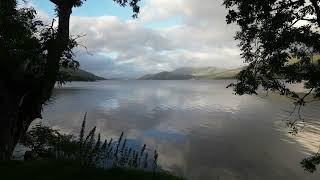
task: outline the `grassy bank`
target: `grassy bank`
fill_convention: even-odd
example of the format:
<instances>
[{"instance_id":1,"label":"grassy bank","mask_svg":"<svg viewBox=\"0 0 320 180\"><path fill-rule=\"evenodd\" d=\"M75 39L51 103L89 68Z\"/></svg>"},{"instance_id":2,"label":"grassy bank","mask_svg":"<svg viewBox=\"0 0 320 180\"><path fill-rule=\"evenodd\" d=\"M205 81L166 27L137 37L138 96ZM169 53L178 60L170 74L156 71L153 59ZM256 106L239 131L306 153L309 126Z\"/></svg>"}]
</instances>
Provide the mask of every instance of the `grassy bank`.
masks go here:
<instances>
[{"instance_id":1,"label":"grassy bank","mask_svg":"<svg viewBox=\"0 0 320 180\"><path fill-rule=\"evenodd\" d=\"M0 179L7 180L5 179L16 180L26 179L39 180L72 180L70 179L79 180L107 180L105 179L114 180L183 180L167 173L159 172L155 173L151 172L147 172L142 170L116 169L110 169L108 170L96 168L81 168L76 162L68 161L43 161L40 160L36 161L14 161L0 162Z\"/></svg>"}]
</instances>

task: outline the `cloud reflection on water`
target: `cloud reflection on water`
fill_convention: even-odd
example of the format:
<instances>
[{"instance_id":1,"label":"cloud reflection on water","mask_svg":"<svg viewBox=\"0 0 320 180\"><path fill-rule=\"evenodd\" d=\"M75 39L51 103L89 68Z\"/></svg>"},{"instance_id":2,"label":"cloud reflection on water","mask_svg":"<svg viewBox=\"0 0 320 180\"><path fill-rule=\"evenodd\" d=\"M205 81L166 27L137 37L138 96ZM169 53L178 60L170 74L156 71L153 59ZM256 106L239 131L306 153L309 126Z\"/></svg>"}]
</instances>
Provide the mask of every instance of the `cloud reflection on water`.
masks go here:
<instances>
[{"instance_id":1,"label":"cloud reflection on water","mask_svg":"<svg viewBox=\"0 0 320 180\"><path fill-rule=\"evenodd\" d=\"M274 122L284 115L283 108L289 108L288 101L283 99L261 98L253 96L235 96L230 89L225 88L228 82L224 81L107 81L91 83L75 83L55 91L55 100L45 110L44 117L52 127L59 128L66 132L78 134L84 112L88 111L88 128L96 126L98 131L105 137L112 137L117 138L123 130L128 137L147 143L150 149L156 148L160 154L160 163L164 169L172 170L191 179L289 179L318 179L320 173L306 176L298 163L304 156L303 152L308 150L296 143L288 143L289 139L286 133L277 130L274 126Z\"/></svg>"}]
</instances>

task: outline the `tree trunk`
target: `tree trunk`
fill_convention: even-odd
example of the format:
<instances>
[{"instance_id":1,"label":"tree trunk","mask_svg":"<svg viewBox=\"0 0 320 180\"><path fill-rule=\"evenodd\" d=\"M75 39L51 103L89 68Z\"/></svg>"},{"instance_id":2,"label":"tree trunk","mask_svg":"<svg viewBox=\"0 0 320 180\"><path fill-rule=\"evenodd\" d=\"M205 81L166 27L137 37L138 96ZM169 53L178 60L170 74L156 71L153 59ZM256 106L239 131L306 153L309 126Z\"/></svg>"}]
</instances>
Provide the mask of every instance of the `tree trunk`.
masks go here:
<instances>
[{"instance_id":1,"label":"tree trunk","mask_svg":"<svg viewBox=\"0 0 320 180\"><path fill-rule=\"evenodd\" d=\"M13 134L14 134L12 130L13 124L15 124L15 118L13 117L15 113L13 109L14 109L13 100L14 99L10 98L10 94L7 88L5 88L4 83L5 82L1 82L0 87L0 138L0 160L6 160L10 159L13 150L12 149L14 145L13 144Z\"/></svg>"},{"instance_id":2,"label":"tree trunk","mask_svg":"<svg viewBox=\"0 0 320 180\"><path fill-rule=\"evenodd\" d=\"M314 8L316 16L317 16L316 21L317 19L318 26L320 26L320 8L318 4L318 0L310 0L310 1L312 4Z\"/></svg>"},{"instance_id":3,"label":"tree trunk","mask_svg":"<svg viewBox=\"0 0 320 180\"><path fill-rule=\"evenodd\" d=\"M44 98L45 100L49 100L52 91L56 82L59 70L60 65L59 64L60 60L63 55L63 53L67 48L69 41L69 34L70 18L72 11L72 3L71 5L69 1L64 1L63 3L57 4L58 10L58 18L59 16L58 25L58 29L56 39L53 39L49 45L48 50L46 69L42 83L43 90L42 91L44 94Z\"/></svg>"},{"instance_id":4,"label":"tree trunk","mask_svg":"<svg viewBox=\"0 0 320 180\"><path fill-rule=\"evenodd\" d=\"M44 74L40 80L37 79L27 80L19 82L6 82L6 80L0 81L0 160L9 160L12 156L14 149L20 138L27 130L33 120L41 117L41 113L42 107L45 103L51 97L52 91L56 82L59 71L59 64L64 51L66 50L69 42L69 23L72 10L72 5L71 1L57 1L58 13L59 21L57 34L54 39L52 39L49 45Z\"/></svg>"},{"instance_id":5,"label":"tree trunk","mask_svg":"<svg viewBox=\"0 0 320 180\"><path fill-rule=\"evenodd\" d=\"M9 160L12 156L13 151L21 136L25 133L28 128L30 124L37 116L41 110L41 106L36 107L34 102L37 102L34 100L30 101L32 98L25 98L18 95L14 89L7 87L13 87L3 82L0 83L0 100L1 98L0 105L0 160Z\"/></svg>"},{"instance_id":6,"label":"tree trunk","mask_svg":"<svg viewBox=\"0 0 320 180\"><path fill-rule=\"evenodd\" d=\"M20 113L17 113L17 109L11 109L6 113L8 114L1 114L0 119L1 117L0 138L0 160L10 160L12 157L12 155L16 145L19 141L22 135L25 133L31 122L31 118L28 118L28 116Z\"/></svg>"}]
</instances>

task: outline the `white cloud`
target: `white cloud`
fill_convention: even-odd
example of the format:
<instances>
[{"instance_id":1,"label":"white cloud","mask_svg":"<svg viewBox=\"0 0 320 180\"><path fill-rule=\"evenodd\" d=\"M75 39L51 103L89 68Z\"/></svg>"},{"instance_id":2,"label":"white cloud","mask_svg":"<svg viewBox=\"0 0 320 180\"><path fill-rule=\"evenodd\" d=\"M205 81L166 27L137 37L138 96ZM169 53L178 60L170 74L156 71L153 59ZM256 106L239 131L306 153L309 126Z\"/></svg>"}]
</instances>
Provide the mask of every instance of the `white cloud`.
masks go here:
<instances>
[{"instance_id":1,"label":"white cloud","mask_svg":"<svg viewBox=\"0 0 320 180\"><path fill-rule=\"evenodd\" d=\"M145 23L163 20L167 18L181 14L186 14L187 10L185 6L185 0L173 0L175 1L169 0L148 0L145 2L145 6L141 9L140 17L141 21Z\"/></svg>"},{"instance_id":2,"label":"white cloud","mask_svg":"<svg viewBox=\"0 0 320 180\"><path fill-rule=\"evenodd\" d=\"M44 22L45 24L49 24L53 21L52 20L48 14L49 13L47 13L39 8L31 1L26 1L18 0L17 3L17 7L20 8L32 8L36 9L36 20L40 20Z\"/></svg>"},{"instance_id":3,"label":"white cloud","mask_svg":"<svg viewBox=\"0 0 320 180\"><path fill-rule=\"evenodd\" d=\"M87 34L84 38L80 39L80 43L88 47L89 51L93 53L93 56L88 56L81 53L77 55L80 60L83 68L107 77L126 76L136 77L148 73L158 72L164 70L170 70L184 66L198 66L238 67L243 63L239 56L240 52L233 38L236 28L235 26L227 25L225 21L226 12L220 0L204 0L200 1L196 0L145 0L145 6L141 8L141 13L138 20L123 20L114 16L87 17L79 16L72 16L71 21L71 33L76 35L79 34ZM163 21L169 20L178 16L181 17L181 22L169 26L163 27L147 28L148 23L156 24ZM40 16L45 17L45 14L39 12Z\"/></svg>"}]
</instances>

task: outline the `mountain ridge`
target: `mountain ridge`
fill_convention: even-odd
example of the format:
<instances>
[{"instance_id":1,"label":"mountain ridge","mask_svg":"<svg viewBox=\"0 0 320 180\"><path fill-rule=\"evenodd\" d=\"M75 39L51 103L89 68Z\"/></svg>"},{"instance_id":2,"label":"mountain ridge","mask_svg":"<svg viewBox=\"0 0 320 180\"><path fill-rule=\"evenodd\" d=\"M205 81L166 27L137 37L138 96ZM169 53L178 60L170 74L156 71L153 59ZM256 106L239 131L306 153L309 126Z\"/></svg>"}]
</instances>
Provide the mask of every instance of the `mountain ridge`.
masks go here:
<instances>
[{"instance_id":1,"label":"mountain ridge","mask_svg":"<svg viewBox=\"0 0 320 180\"><path fill-rule=\"evenodd\" d=\"M152 74L147 74L137 79L142 80L189 80L193 79L197 80L204 79L234 79L238 73L243 69L241 68L229 69L225 68L209 67L202 67L198 68L188 67L182 67L176 69L172 71L163 71L158 73Z\"/></svg>"},{"instance_id":2,"label":"mountain ridge","mask_svg":"<svg viewBox=\"0 0 320 180\"><path fill-rule=\"evenodd\" d=\"M75 69L77 70L63 68L61 70L60 68L60 73L64 74L65 75L67 80L70 81L93 81L102 80L106 80L106 78L98 76L90 72L80 69Z\"/></svg>"}]
</instances>

